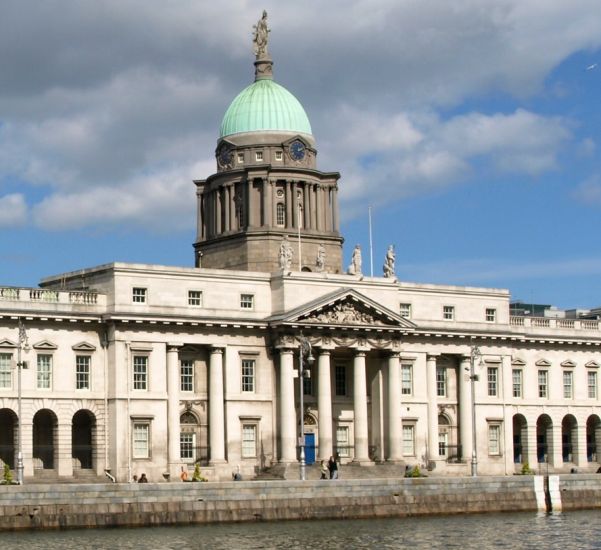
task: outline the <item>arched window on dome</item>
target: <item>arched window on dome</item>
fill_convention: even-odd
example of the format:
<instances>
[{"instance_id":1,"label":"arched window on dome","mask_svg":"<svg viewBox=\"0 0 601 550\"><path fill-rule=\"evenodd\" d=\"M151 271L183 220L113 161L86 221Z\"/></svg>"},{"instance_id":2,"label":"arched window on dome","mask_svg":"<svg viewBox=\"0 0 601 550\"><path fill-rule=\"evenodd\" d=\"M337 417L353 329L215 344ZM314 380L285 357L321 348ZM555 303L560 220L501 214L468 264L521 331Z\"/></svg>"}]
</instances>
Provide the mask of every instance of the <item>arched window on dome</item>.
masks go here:
<instances>
[{"instance_id":1,"label":"arched window on dome","mask_svg":"<svg viewBox=\"0 0 601 550\"><path fill-rule=\"evenodd\" d=\"M279 202L276 206L276 225L282 227L286 226L285 225L285 206L283 203Z\"/></svg>"}]
</instances>

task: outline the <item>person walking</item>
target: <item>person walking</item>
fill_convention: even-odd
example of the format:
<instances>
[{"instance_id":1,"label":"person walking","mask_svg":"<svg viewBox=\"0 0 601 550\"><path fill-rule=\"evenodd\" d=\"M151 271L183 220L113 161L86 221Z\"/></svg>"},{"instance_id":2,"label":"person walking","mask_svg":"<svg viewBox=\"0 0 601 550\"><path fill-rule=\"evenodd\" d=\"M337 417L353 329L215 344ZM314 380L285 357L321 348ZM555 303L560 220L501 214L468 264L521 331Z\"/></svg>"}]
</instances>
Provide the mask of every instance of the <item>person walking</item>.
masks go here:
<instances>
[{"instance_id":1,"label":"person walking","mask_svg":"<svg viewBox=\"0 0 601 550\"><path fill-rule=\"evenodd\" d=\"M328 462L328 468L330 476L330 479L338 479L338 466L336 461L333 456L331 456Z\"/></svg>"}]
</instances>

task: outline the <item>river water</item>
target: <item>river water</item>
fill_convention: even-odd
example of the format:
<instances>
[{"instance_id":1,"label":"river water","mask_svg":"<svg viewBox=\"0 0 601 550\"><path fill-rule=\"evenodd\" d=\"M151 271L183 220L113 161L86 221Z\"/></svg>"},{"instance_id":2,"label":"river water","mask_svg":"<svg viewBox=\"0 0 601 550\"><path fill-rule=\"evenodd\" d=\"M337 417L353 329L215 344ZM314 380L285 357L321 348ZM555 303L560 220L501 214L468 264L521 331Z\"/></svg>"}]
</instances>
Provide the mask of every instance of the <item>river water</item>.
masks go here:
<instances>
[{"instance_id":1,"label":"river water","mask_svg":"<svg viewBox=\"0 0 601 550\"><path fill-rule=\"evenodd\" d=\"M530 513L469 515L369 520L301 521L208 525L185 527L164 527L129 529L105 529L11 533L0 533L0 549L52 550L123 549L163 550L170 549L219 549L236 550L273 549L299 550L310 549L416 549L529 549L544 550L601 549L601 511L584 511L549 515Z\"/></svg>"}]
</instances>

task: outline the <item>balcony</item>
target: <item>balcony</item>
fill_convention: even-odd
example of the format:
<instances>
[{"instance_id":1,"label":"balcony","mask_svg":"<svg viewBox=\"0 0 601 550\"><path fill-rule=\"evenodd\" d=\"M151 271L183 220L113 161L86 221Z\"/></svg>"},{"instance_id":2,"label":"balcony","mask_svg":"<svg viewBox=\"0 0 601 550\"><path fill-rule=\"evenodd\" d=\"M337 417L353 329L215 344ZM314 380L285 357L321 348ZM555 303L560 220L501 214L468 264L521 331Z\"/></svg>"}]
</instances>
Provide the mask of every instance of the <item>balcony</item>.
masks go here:
<instances>
[{"instance_id":1,"label":"balcony","mask_svg":"<svg viewBox=\"0 0 601 550\"><path fill-rule=\"evenodd\" d=\"M20 311L66 313L76 312L81 313L102 313L106 306L106 296L97 292L85 291L62 291L34 288L0 287L0 311Z\"/></svg>"},{"instance_id":2,"label":"balcony","mask_svg":"<svg viewBox=\"0 0 601 550\"><path fill-rule=\"evenodd\" d=\"M601 322L597 320L575 319L548 318L546 317L532 317L510 316L510 325L514 327L533 328L574 330L599 331L601 326Z\"/></svg>"}]
</instances>

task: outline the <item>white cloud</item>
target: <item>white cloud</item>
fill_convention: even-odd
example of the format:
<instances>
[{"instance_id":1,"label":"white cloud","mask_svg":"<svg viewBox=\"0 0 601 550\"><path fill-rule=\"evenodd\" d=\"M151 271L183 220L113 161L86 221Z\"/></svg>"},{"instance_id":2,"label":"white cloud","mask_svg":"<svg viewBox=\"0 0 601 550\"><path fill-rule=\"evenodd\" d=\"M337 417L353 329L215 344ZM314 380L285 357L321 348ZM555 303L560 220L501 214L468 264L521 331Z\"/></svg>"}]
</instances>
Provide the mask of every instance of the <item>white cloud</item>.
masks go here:
<instances>
[{"instance_id":1,"label":"white cloud","mask_svg":"<svg viewBox=\"0 0 601 550\"><path fill-rule=\"evenodd\" d=\"M27 218L28 210L24 195L17 193L0 196L0 212L2 213L0 216L0 226L8 227L22 225L26 222Z\"/></svg>"},{"instance_id":2,"label":"white cloud","mask_svg":"<svg viewBox=\"0 0 601 550\"><path fill-rule=\"evenodd\" d=\"M597 175L594 175L589 178L578 185L574 193L575 198L587 205L601 206L601 176Z\"/></svg>"}]
</instances>

